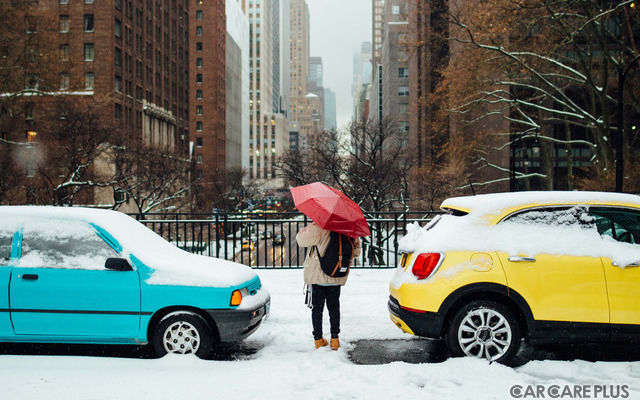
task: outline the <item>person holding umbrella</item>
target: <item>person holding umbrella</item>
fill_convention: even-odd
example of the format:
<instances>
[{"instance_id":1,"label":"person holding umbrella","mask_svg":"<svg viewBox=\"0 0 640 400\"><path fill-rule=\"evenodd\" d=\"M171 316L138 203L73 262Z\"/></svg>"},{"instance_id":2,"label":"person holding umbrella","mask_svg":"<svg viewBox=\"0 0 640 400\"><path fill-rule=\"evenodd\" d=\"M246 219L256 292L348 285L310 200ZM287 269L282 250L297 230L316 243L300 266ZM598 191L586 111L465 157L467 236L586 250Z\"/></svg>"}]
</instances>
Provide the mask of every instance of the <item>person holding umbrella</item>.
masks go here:
<instances>
[{"instance_id":1,"label":"person holding umbrella","mask_svg":"<svg viewBox=\"0 0 640 400\"><path fill-rule=\"evenodd\" d=\"M370 230L359 206L340 191L318 182L291 189L295 207L313 220L312 224L308 225L298 232L296 239L300 247L309 248L304 263L304 281L311 289L311 307L314 343L316 348L324 347L330 345L331 349L336 350L340 347L339 337L340 329L340 299L341 286L345 285L348 277L348 265L343 265L345 274L328 275L321 267L321 259L329 252L336 253L337 249L329 249L330 246L340 246L340 255L343 249L352 256L344 262L349 263L361 254L360 236L369 236ZM329 313L331 338L330 343L323 337L323 327L322 320L325 303Z\"/></svg>"}]
</instances>

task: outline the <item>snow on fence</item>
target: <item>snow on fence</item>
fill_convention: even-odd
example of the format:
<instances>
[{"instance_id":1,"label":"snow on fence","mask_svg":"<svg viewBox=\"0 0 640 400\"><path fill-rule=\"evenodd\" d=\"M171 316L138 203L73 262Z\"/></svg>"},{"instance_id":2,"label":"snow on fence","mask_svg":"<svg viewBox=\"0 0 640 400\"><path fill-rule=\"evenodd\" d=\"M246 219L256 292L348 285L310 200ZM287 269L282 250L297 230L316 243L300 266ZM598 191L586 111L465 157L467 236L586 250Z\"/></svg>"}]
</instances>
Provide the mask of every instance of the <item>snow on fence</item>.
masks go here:
<instances>
[{"instance_id":1,"label":"snow on fence","mask_svg":"<svg viewBox=\"0 0 640 400\"><path fill-rule=\"evenodd\" d=\"M235 261L259 269L301 268L307 250L298 246L295 238L298 231L311 222L309 218L298 212L280 213L216 213L212 214L164 213L129 214L176 246L193 253ZM385 212L365 213L371 230L371 236L362 238L363 251L361 257L354 262L354 268L395 268L400 256L398 245L399 239L406 234L406 225L417 222L423 225L430 221L439 212L431 211L417 211L415 212Z\"/></svg>"}]
</instances>

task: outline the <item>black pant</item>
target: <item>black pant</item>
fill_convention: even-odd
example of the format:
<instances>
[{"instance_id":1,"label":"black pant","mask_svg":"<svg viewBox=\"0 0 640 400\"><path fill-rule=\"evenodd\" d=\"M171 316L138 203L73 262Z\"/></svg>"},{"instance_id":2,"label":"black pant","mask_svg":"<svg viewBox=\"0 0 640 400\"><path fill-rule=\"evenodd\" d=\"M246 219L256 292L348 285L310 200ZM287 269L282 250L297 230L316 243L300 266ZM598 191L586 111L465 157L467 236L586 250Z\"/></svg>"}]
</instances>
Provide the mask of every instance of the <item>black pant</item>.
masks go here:
<instances>
[{"instance_id":1,"label":"black pant","mask_svg":"<svg viewBox=\"0 0 640 400\"><path fill-rule=\"evenodd\" d=\"M314 341L323 337L323 312L325 301L329 312L330 326L331 338L337 338L340 331L340 304L339 300L341 288L339 285L331 286L325 286L314 284L312 286L312 320Z\"/></svg>"}]
</instances>

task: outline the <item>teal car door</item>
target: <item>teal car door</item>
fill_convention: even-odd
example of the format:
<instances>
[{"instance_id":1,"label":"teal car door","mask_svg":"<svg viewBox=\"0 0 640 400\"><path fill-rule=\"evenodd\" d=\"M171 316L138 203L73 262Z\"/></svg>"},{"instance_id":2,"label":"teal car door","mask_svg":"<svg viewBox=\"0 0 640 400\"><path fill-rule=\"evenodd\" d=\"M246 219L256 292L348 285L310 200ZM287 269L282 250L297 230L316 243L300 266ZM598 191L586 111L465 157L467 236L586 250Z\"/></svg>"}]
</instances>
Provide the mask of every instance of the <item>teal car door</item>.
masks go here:
<instances>
[{"instance_id":1,"label":"teal car door","mask_svg":"<svg viewBox=\"0 0 640 400\"><path fill-rule=\"evenodd\" d=\"M15 230L0 222L0 336L4 337L9 336L14 332L10 320L9 307L8 288L10 279L11 269L12 243Z\"/></svg>"},{"instance_id":2,"label":"teal car door","mask_svg":"<svg viewBox=\"0 0 640 400\"><path fill-rule=\"evenodd\" d=\"M117 341L138 336L140 321L140 280L136 270L125 271L106 269L104 264L108 258L119 257L118 253L98 235L94 227L82 221L40 220L25 223L22 232L21 254L18 266L12 269L9 294L10 312L15 334L64 337L93 337Z\"/></svg>"}]
</instances>

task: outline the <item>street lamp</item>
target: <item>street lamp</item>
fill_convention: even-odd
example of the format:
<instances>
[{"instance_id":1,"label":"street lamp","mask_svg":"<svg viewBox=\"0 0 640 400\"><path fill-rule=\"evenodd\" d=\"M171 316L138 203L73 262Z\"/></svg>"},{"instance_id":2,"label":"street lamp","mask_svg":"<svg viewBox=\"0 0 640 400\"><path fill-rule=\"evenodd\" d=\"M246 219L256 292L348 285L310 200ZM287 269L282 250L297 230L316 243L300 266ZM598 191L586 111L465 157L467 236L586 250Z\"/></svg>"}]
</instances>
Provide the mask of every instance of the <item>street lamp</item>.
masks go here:
<instances>
[{"instance_id":1,"label":"street lamp","mask_svg":"<svg viewBox=\"0 0 640 400\"><path fill-rule=\"evenodd\" d=\"M633 65L640 59L640 55L638 55L629 63L621 74L619 74L618 97L618 117L619 133L615 148L616 166L616 192L623 192L623 153L624 131L623 111L624 105L624 85L627 74Z\"/></svg>"}]
</instances>

